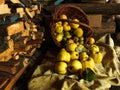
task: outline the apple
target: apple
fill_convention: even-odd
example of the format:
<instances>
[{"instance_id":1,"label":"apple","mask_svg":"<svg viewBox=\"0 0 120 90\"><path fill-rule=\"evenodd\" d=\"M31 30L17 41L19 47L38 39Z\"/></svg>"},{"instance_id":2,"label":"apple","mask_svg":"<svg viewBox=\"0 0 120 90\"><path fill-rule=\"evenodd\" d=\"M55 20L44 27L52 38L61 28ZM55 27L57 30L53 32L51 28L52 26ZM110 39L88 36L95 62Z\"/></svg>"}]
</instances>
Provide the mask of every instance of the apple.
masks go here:
<instances>
[{"instance_id":1,"label":"apple","mask_svg":"<svg viewBox=\"0 0 120 90\"><path fill-rule=\"evenodd\" d=\"M68 53L64 48L61 50L60 51L57 55L57 60L59 61L63 61L68 63L70 60L70 53Z\"/></svg>"},{"instance_id":2,"label":"apple","mask_svg":"<svg viewBox=\"0 0 120 90\"><path fill-rule=\"evenodd\" d=\"M71 43L66 45L66 49L68 52L75 51L75 50L77 46L77 44L75 43Z\"/></svg>"},{"instance_id":3,"label":"apple","mask_svg":"<svg viewBox=\"0 0 120 90\"><path fill-rule=\"evenodd\" d=\"M78 59L79 57L79 53L75 51L71 51L73 52L70 52L71 60Z\"/></svg>"},{"instance_id":4,"label":"apple","mask_svg":"<svg viewBox=\"0 0 120 90\"><path fill-rule=\"evenodd\" d=\"M83 32L82 28L78 28L74 30L74 34L78 37L82 37L83 36Z\"/></svg>"},{"instance_id":5,"label":"apple","mask_svg":"<svg viewBox=\"0 0 120 90\"><path fill-rule=\"evenodd\" d=\"M63 62L57 62L55 65L55 71L59 74L66 74L67 72L67 63Z\"/></svg>"},{"instance_id":6,"label":"apple","mask_svg":"<svg viewBox=\"0 0 120 90\"><path fill-rule=\"evenodd\" d=\"M73 60L69 62L68 65L68 72L69 70L72 74L73 73L77 72L82 69L82 65L80 61L78 60Z\"/></svg>"}]
</instances>

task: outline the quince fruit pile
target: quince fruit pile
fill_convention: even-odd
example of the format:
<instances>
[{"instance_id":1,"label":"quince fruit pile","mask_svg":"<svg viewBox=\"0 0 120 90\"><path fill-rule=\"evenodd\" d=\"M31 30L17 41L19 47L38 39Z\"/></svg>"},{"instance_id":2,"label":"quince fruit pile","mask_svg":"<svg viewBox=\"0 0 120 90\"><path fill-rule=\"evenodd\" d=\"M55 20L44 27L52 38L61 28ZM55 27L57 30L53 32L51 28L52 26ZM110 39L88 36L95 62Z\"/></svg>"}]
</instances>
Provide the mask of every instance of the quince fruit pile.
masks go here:
<instances>
[{"instance_id":1,"label":"quince fruit pile","mask_svg":"<svg viewBox=\"0 0 120 90\"><path fill-rule=\"evenodd\" d=\"M56 22L56 38L60 43L63 39L65 43L66 42L65 46L61 48L57 55L57 59L55 63L55 72L57 72L59 74L76 74L80 76L82 78L90 81L94 79L95 77L95 64L98 64L102 62L103 56L98 45L96 43L95 39L93 37L89 37L88 40L87 44L85 43L83 35L84 31L79 26L79 24L65 22L59 21L60 22ZM67 16L65 15L61 15L60 18L63 19L67 19ZM78 19L72 19L74 20L79 22Z\"/></svg>"},{"instance_id":2,"label":"quince fruit pile","mask_svg":"<svg viewBox=\"0 0 120 90\"><path fill-rule=\"evenodd\" d=\"M83 37L83 32L82 28L78 27L80 26L79 23L79 20L75 18L76 19L68 19L68 17L67 16L63 14L64 15L60 15L60 19L63 20L70 20L76 22L78 22L78 23L74 23L70 22L72 23L65 21L59 21L55 23L55 37L57 41L63 43L64 41L64 44L68 43L70 39L74 40L76 42L82 43L83 40L82 35Z\"/></svg>"}]
</instances>

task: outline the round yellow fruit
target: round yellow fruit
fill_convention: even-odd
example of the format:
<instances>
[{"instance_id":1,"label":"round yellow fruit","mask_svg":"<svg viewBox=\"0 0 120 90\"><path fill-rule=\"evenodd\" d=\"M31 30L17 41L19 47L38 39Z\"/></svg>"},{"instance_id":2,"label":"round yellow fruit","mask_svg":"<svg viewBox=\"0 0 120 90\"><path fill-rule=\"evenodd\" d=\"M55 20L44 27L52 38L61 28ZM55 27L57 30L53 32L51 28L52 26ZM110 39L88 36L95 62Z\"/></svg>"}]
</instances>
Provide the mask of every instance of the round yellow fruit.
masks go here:
<instances>
[{"instance_id":1,"label":"round yellow fruit","mask_svg":"<svg viewBox=\"0 0 120 90\"><path fill-rule=\"evenodd\" d=\"M83 36L83 32L82 28L78 28L74 30L74 34L78 37L82 37Z\"/></svg>"},{"instance_id":2,"label":"round yellow fruit","mask_svg":"<svg viewBox=\"0 0 120 90\"><path fill-rule=\"evenodd\" d=\"M79 59L82 61L84 61L88 59L89 57L87 53L88 52L81 52L79 55Z\"/></svg>"},{"instance_id":3,"label":"round yellow fruit","mask_svg":"<svg viewBox=\"0 0 120 90\"><path fill-rule=\"evenodd\" d=\"M69 53L64 49L60 50L60 51L57 56L57 60L59 61L63 61L68 63L70 60L70 53Z\"/></svg>"},{"instance_id":4,"label":"round yellow fruit","mask_svg":"<svg viewBox=\"0 0 120 90\"><path fill-rule=\"evenodd\" d=\"M69 62L68 65L68 69L71 73L78 72L81 68L82 70L82 65L80 61L78 60L73 60Z\"/></svg>"},{"instance_id":5,"label":"round yellow fruit","mask_svg":"<svg viewBox=\"0 0 120 90\"><path fill-rule=\"evenodd\" d=\"M73 51L70 53L71 59L72 60L80 58L79 57L79 53L75 51Z\"/></svg>"},{"instance_id":6,"label":"round yellow fruit","mask_svg":"<svg viewBox=\"0 0 120 90\"><path fill-rule=\"evenodd\" d=\"M79 27L80 25L76 23L70 23L71 28L74 28L75 29ZM77 19L73 19L73 21L78 22L80 21Z\"/></svg>"},{"instance_id":7,"label":"round yellow fruit","mask_svg":"<svg viewBox=\"0 0 120 90\"><path fill-rule=\"evenodd\" d=\"M75 43L71 43L66 45L66 50L70 52L72 51L76 51L75 50L77 46L77 44Z\"/></svg>"},{"instance_id":8,"label":"round yellow fruit","mask_svg":"<svg viewBox=\"0 0 120 90\"><path fill-rule=\"evenodd\" d=\"M94 44L93 44L91 45L90 45L89 49L91 53L95 53L100 51L99 46L98 46Z\"/></svg>"},{"instance_id":9,"label":"round yellow fruit","mask_svg":"<svg viewBox=\"0 0 120 90\"><path fill-rule=\"evenodd\" d=\"M95 39L93 37L89 37L88 40L88 44L94 44L95 43Z\"/></svg>"},{"instance_id":10,"label":"round yellow fruit","mask_svg":"<svg viewBox=\"0 0 120 90\"><path fill-rule=\"evenodd\" d=\"M56 22L55 25L58 26L62 26L62 21L58 21L60 22Z\"/></svg>"},{"instance_id":11,"label":"round yellow fruit","mask_svg":"<svg viewBox=\"0 0 120 90\"><path fill-rule=\"evenodd\" d=\"M56 35L56 40L59 42L61 42L63 38L63 33L60 33Z\"/></svg>"},{"instance_id":12,"label":"round yellow fruit","mask_svg":"<svg viewBox=\"0 0 120 90\"><path fill-rule=\"evenodd\" d=\"M70 31L71 29L70 24L69 26L68 22L64 22L63 25L63 30L66 31Z\"/></svg>"},{"instance_id":13,"label":"round yellow fruit","mask_svg":"<svg viewBox=\"0 0 120 90\"><path fill-rule=\"evenodd\" d=\"M67 63L63 62L59 62L55 64L55 71L60 74L66 74L67 72Z\"/></svg>"},{"instance_id":14,"label":"round yellow fruit","mask_svg":"<svg viewBox=\"0 0 120 90\"><path fill-rule=\"evenodd\" d=\"M82 65L83 69L82 67L83 71L87 68L89 68L93 70L94 70L95 64L93 58L89 57L87 60L83 61L81 61Z\"/></svg>"},{"instance_id":15,"label":"round yellow fruit","mask_svg":"<svg viewBox=\"0 0 120 90\"><path fill-rule=\"evenodd\" d=\"M94 60L95 64L96 62L97 64L102 62L103 56L101 52L95 52L97 53L93 53L91 56Z\"/></svg>"},{"instance_id":16,"label":"round yellow fruit","mask_svg":"<svg viewBox=\"0 0 120 90\"><path fill-rule=\"evenodd\" d=\"M63 14L61 16L60 14L60 19L67 19L67 15Z\"/></svg>"},{"instance_id":17,"label":"round yellow fruit","mask_svg":"<svg viewBox=\"0 0 120 90\"><path fill-rule=\"evenodd\" d=\"M63 26L56 26L55 28L55 32L58 33L62 33L63 31Z\"/></svg>"}]
</instances>

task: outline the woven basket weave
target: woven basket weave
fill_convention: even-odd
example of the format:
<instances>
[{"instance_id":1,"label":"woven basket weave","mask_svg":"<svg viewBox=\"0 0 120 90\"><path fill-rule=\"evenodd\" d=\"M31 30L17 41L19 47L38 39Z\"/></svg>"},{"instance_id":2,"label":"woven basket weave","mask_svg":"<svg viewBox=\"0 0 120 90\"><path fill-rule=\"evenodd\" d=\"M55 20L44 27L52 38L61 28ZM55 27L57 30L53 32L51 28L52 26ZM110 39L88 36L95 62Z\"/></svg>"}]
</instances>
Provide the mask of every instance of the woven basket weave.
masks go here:
<instances>
[{"instance_id":1,"label":"woven basket weave","mask_svg":"<svg viewBox=\"0 0 120 90\"><path fill-rule=\"evenodd\" d=\"M55 38L55 30L54 23L58 22L59 21L66 21L72 23L70 22L75 23L81 24L80 25L80 26L83 30L84 31L84 35L83 35L85 39L85 42L87 42L87 38L91 36L92 36L93 32L92 28L89 26L89 21L86 14L81 8L76 5L72 4L60 4L62 5L58 5L55 9L54 13L52 14L52 18L50 24L50 28L51 32L50 30L53 39L55 43L58 47L60 47L65 46L61 44L63 43L58 42ZM63 14L67 15L67 17L71 18L69 19L73 19L77 18L79 21L80 22L76 22L71 20L63 20L59 19L59 16L62 15Z\"/></svg>"}]
</instances>

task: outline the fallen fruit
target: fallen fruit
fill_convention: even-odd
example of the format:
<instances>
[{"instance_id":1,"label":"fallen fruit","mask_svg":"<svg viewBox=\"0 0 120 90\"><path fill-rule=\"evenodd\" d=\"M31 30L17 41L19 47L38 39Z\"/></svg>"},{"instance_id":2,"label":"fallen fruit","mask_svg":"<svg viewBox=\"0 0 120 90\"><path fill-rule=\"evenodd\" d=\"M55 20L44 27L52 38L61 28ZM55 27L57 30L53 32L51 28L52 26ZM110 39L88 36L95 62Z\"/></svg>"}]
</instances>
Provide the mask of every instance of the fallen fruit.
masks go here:
<instances>
[{"instance_id":1,"label":"fallen fruit","mask_svg":"<svg viewBox=\"0 0 120 90\"><path fill-rule=\"evenodd\" d=\"M55 65L55 71L60 74L66 74L67 72L67 63L63 62L57 62Z\"/></svg>"}]
</instances>

